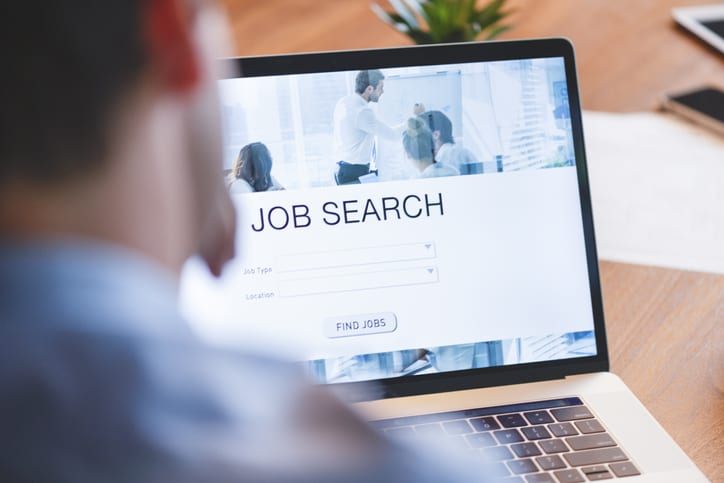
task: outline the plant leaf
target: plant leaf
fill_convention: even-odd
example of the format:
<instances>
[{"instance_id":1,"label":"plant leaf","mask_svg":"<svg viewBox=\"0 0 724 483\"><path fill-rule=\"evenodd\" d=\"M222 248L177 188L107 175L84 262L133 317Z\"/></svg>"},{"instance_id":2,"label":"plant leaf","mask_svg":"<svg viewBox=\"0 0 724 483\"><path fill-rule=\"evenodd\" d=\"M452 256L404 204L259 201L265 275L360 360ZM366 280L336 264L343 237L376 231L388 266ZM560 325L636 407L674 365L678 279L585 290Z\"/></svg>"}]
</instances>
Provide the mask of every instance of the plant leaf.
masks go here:
<instances>
[{"instance_id":1,"label":"plant leaf","mask_svg":"<svg viewBox=\"0 0 724 483\"><path fill-rule=\"evenodd\" d=\"M402 0L410 10L411 11L416 12L414 13L418 16L423 16L423 11L420 0ZM426 0L421 0L424 1Z\"/></svg>"},{"instance_id":2,"label":"plant leaf","mask_svg":"<svg viewBox=\"0 0 724 483\"><path fill-rule=\"evenodd\" d=\"M492 0L486 3L478 10L477 6L478 0L387 0L395 12L387 12L375 2L370 6L378 17L419 44L472 41L484 35L486 39L492 39L512 27L500 24L501 20L510 14L513 10L501 11L506 0Z\"/></svg>"},{"instance_id":3,"label":"plant leaf","mask_svg":"<svg viewBox=\"0 0 724 483\"><path fill-rule=\"evenodd\" d=\"M371 4L371 8L376 15L383 21L399 31L406 34L411 30L409 25L400 16L396 14L391 14L387 12L383 9L377 4Z\"/></svg>"},{"instance_id":4,"label":"plant leaf","mask_svg":"<svg viewBox=\"0 0 724 483\"><path fill-rule=\"evenodd\" d=\"M408 26L413 29L419 29L419 24L415 16L415 12L412 10L404 3L400 0L388 0L399 16L403 19Z\"/></svg>"},{"instance_id":5,"label":"plant leaf","mask_svg":"<svg viewBox=\"0 0 724 483\"><path fill-rule=\"evenodd\" d=\"M482 30L483 30L489 26L494 24L509 14L511 12L501 12L501 8L505 0L494 0L480 10L476 12L475 18L480 25Z\"/></svg>"},{"instance_id":6,"label":"plant leaf","mask_svg":"<svg viewBox=\"0 0 724 483\"><path fill-rule=\"evenodd\" d=\"M419 31L412 33L408 35L418 44L431 44L438 43L428 32Z\"/></svg>"},{"instance_id":7,"label":"plant leaf","mask_svg":"<svg viewBox=\"0 0 724 483\"><path fill-rule=\"evenodd\" d=\"M476 0L461 0L459 3L459 8L455 20L456 25L460 26L469 24L471 19L475 18L475 14L477 13L476 6Z\"/></svg>"}]
</instances>

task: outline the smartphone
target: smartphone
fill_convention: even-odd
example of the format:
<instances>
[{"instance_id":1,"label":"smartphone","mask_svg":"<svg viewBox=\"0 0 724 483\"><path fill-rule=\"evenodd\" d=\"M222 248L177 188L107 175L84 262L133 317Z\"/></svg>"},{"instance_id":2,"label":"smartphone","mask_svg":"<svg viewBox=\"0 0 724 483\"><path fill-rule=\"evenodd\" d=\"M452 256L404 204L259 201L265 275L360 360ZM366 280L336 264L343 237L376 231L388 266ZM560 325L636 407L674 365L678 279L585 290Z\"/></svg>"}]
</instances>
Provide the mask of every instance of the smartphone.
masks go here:
<instances>
[{"instance_id":1,"label":"smartphone","mask_svg":"<svg viewBox=\"0 0 724 483\"><path fill-rule=\"evenodd\" d=\"M672 11L673 18L681 25L700 38L707 42L721 53L724 54L724 4L717 5L708 5L689 7L674 8Z\"/></svg>"},{"instance_id":2,"label":"smartphone","mask_svg":"<svg viewBox=\"0 0 724 483\"><path fill-rule=\"evenodd\" d=\"M678 94L667 95L664 103L664 107L692 121L714 130L724 136L724 91L720 89L712 87L706 87Z\"/></svg>"}]
</instances>

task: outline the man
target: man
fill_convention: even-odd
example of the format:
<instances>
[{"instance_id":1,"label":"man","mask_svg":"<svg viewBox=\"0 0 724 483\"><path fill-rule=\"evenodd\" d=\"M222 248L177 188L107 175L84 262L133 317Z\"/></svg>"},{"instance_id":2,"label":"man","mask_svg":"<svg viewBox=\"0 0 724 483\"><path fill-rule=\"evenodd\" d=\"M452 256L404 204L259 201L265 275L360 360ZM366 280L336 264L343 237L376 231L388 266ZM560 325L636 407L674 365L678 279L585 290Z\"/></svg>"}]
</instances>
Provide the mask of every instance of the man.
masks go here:
<instances>
[{"instance_id":1,"label":"man","mask_svg":"<svg viewBox=\"0 0 724 483\"><path fill-rule=\"evenodd\" d=\"M355 80L355 92L339 100L335 107L333 119L334 125L335 153L338 159L335 178L338 185L360 183L359 178L375 171L376 139L379 136L395 141L399 141L404 129L404 124L394 127L390 127L378 120L374 111L368 104L372 102L377 103L384 92L384 76L381 70L363 70L358 73Z\"/></svg>"},{"instance_id":2,"label":"man","mask_svg":"<svg viewBox=\"0 0 724 483\"><path fill-rule=\"evenodd\" d=\"M199 252L216 275L233 252L234 212L223 184L213 57L223 54L224 24L216 9L206 2L187 0L40 0L5 4L2 15L3 74L0 89L0 423L1 433L0 480L16 482L55 481L89 482L344 481L441 481L451 477L433 458L423 459L379 436L327 392L304 381L295 368L259 357L206 347L195 339L176 310L177 277L188 255Z\"/></svg>"}]
</instances>

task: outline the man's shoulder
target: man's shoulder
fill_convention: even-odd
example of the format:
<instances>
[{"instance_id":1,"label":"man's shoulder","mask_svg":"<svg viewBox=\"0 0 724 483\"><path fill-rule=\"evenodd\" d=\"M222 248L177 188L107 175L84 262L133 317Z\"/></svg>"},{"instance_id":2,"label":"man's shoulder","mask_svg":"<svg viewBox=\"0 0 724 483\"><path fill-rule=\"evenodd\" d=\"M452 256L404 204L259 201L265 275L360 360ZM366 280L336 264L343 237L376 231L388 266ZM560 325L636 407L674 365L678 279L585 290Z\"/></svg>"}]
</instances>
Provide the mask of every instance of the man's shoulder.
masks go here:
<instances>
[{"instance_id":1,"label":"man's shoulder","mask_svg":"<svg viewBox=\"0 0 724 483\"><path fill-rule=\"evenodd\" d=\"M177 285L172 274L156 263L128 249L101 243L76 240L65 240L31 244L20 247L0 244L0 313L5 327L14 326L62 329L113 334L155 334L183 332L187 329L177 311L176 296Z\"/></svg>"},{"instance_id":2,"label":"man's shoulder","mask_svg":"<svg viewBox=\"0 0 724 483\"><path fill-rule=\"evenodd\" d=\"M343 104L349 107L361 108L368 107L368 103L358 94L352 93L341 98L338 102Z\"/></svg>"},{"instance_id":3,"label":"man's shoulder","mask_svg":"<svg viewBox=\"0 0 724 483\"><path fill-rule=\"evenodd\" d=\"M249 399L260 391L242 391L255 383L254 375L270 384L276 379L280 388L293 386L300 378L291 376L291 370L251 356L237 355L197 343L135 334L116 334L68 327L39 326L23 327L14 324L0 328L3 349L0 353L0 407L13 409L0 413L0 424L6 441L13 441L0 465L0 473L7 475L34 474L32 480L49 481L64 475L70 481L204 481L180 479L183 468L193 455L179 452L179 446L201 447L201 443L179 442L178 436L192 430L193 437L208 436L213 428L239 425L248 407L259 407L261 401ZM167 479L148 476L161 468ZM87 475L76 466L67 467L72 462L83 465ZM212 467L206 467L206 478L215 473ZM241 394L250 394L242 401L234 400ZM39 461L43 462L42 468L34 465ZM237 448L245 442L237 440Z\"/></svg>"}]
</instances>

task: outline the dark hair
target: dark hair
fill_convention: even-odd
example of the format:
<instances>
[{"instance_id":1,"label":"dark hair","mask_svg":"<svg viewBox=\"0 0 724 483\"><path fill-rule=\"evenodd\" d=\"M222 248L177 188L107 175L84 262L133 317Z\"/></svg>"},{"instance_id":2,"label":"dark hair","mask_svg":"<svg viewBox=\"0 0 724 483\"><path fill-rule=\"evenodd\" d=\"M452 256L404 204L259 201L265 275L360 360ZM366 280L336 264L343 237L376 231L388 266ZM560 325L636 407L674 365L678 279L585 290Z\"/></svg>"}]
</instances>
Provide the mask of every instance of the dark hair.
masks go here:
<instances>
[{"instance_id":1,"label":"dark hair","mask_svg":"<svg viewBox=\"0 0 724 483\"><path fill-rule=\"evenodd\" d=\"M373 70L363 70L358 73L355 80L355 93L361 94L365 91L368 86L372 86L374 88L378 87L379 82L385 78L383 73L379 70L375 69Z\"/></svg>"},{"instance_id":2,"label":"dark hair","mask_svg":"<svg viewBox=\"0 0 724 483\"><path fill-rule=\"evenodd\" d=\"M254 142L243 147L233 165L233 172L235 177L244 180L250 184L255 191L266 191L272 187L271 171L272 167L272 160L271 155L266 145L260 142Z\"/></svg>"},{"instance_id":3,"label":"dark hair","mask_svg":"<svg viewBox=\"0 0 724 483\"><path fill-rule=\"evenodd\" d=\"M432 134L423 120L419 117L413 117L408 120L406 129L403 134L403 146L405 150L412 159L422 161L427 161L434 162L434 148Z\"/></svg>"},{"instance_id":4,"label":"dark hair","mask_svg":"<svg viewBox=\"0 0 724 483\"><path fill-rule=\"evenodd\" d=\"M13 178L30 179L41 182L51 182L99 169L108 149L112 113L117 110L124 94L139 77L146 63L142 30L142 0L24 0L4 3L1 16L0 43L2 47L2 74L0 78L0 183Z\"/></svg>"},{"instance_id":5,"label":"dark hair","mask_svg":"<svg viewBox=\"0 0 724 483\"><path fill-rule=\"evenodd\" d=\"M425 121L429 129L433 132L438 131L440 134L440 141L443 143L454 143L454 139L452 133L452 124L450 119L443 112L434 110L424 112L420 115Z\"/></svg>"}]
</instances>

